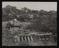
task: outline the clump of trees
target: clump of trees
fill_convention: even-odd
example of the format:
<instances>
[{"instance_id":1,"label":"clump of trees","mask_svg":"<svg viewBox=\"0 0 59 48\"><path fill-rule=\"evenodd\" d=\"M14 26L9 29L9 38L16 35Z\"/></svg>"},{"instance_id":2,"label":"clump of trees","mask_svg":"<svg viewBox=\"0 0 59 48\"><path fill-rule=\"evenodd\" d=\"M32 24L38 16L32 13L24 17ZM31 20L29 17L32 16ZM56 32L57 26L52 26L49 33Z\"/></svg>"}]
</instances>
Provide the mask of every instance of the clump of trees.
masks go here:
<instances>
[{"instance_id":1,"label":"clump of trees","mask_svg":"<svg viewBox=\"0 0 59 48\"><path fill-rule=\"evenodd\" d=\"M40 17L35 17L35 19L32 20L36 20L34 21L33 25L32 24L33 28L36 28L34 30L37 29L37 30L45 31L46 32L50 31L50 32L55 32L56 31L56 26L57 26L57 18L56 17L57 15L56 15L56 12L55 13L51 12L51 14L49 14L49 12L41 11L39 13L42 13L38 15ZM55 14L55 15L54 15Z\"/></svg>"},{"instance_id":2,"label":"clump of trees","mask_svg":"<svg viewBox=\"0 0 59 48\"><path fill-rule=\"evenodd\" d=\"M48 32L48 31L51 32L55 33L57 29L57 12L55 11L49 11L39 10L41 11L35 10L31 10L25 7L20 10L15 8L16 7L8 6L6 8L2 8L2 21L7 21L11 20L15 18L19 21L24 22L32 22L32 24L31 25L27 27L27 29L32 30L38 31L39 33L39 31ZM31 14L33 17L31 19ZM12 15L9 15L10 14Z\"/></svg>"}]
</instances>

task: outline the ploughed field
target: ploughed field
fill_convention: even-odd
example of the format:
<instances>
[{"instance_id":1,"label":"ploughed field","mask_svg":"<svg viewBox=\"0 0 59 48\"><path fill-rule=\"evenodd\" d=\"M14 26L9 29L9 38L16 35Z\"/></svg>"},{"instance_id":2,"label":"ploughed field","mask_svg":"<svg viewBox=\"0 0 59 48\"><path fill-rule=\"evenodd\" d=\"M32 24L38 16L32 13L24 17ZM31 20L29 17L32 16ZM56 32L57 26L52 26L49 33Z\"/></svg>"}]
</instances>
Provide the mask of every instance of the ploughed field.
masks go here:
<instances>
[{"instance_id":1,"label":"ploughed field","mask_svg":"<svg viewBox=\"0 0 59 48\"><path fill-rule=\"evenodd\" d=\"M26 29L16 27L8 29L6 28L7 24L6 26L7 22L2 22L2 45L5 46L54 46L58 44L54 41L54 40L53 36L47 36L45 37L43 36L44 32L43 34L35 32L36 31L24 30Z\"/></svg>"}]
</instances>

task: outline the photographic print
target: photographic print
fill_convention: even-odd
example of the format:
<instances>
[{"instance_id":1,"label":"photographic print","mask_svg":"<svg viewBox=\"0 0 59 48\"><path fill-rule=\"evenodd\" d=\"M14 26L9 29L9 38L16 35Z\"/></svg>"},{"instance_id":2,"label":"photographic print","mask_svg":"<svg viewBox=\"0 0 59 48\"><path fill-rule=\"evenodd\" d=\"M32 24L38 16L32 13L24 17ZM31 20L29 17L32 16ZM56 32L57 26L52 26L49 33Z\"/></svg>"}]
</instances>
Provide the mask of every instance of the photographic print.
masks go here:
<instances>
[{"instance_id":1,"label":"photographic print","mask_svg":"<svg viewBox=\"0 0 59 48\"><path fill-rule=\"evenodd\" d=\"M2 2L2 46L57 46L57 2Z\"/></svg>"}]
</instances>

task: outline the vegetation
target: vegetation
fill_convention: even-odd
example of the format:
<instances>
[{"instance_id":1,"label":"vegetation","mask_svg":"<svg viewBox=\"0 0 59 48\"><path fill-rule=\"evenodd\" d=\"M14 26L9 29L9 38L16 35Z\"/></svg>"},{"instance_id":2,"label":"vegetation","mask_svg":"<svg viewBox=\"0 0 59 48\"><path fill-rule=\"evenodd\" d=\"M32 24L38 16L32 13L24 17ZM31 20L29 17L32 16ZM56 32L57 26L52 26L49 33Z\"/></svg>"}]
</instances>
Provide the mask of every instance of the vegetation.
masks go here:
<instances>
[{"instance_id":1,"label":"vegetation","mask_svg":"<svg viewBox=\"0 0 59 48\"><path fill-rule=\"evenodd\" d=\"M26 26L25 29L28 30L34 31L37 32L46 32L44 33L50 32L54 35L58 34L57 33L57 12L55 11L49 11L39 10L41 11L35 10L31 10L25 7L20 10L15 7L9 6L9 5L4 8L2 8L2 22L6 22L10 21L14 19L18 19L16 20L20 22L20 23L24 22L27 23L28 22L32 24ZM57 38L56 35L55 38ZM23 25L24 25L24 24L23 23ZM4 30L4 32L5 32L5 31Z\"/></svg>"}]
</instances>

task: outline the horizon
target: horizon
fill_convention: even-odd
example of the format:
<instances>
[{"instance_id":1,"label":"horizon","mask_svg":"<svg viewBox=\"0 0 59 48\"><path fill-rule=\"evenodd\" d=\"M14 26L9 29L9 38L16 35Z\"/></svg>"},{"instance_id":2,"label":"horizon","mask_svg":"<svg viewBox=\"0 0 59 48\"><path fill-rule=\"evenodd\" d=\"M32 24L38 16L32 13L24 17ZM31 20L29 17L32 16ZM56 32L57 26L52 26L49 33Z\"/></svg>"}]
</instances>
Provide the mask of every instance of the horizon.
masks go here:
<instances>
[{"instance_id":1,"label":"horizon","mask_svg":"<svg viewBox=\"0 0 59 48\"><path fill-rule=\"evenodd\" d=\"M43 10L43 11L47 11L47 10L41 9L41 10L37 10L37 11L40 11ZM15 6L7 5L7 6L15 7ZM56 10L50 10L48 11L49 12L49 11L56 11ZM35 10L35 9L30 9L30 10ZM6 8L6 6L2 8ZM26 7L25 8L29 9L29 8ZM18 9L17 6L16 9ZM18 10L21 10L22 8ZM24 8L24 7L23 8Z\"/></svg>"},{"instance_id":2,"label":"horizon","mask_svg":"<svg viewBox=\"0 0 59 48\"><path fill-rule=\"evenodd\" d=\"M57 2L2 2L2 8L6 7L8 5L15 7L18 9L24 8L25 7L32 10L43 10L48 11L52 10L57 11Z\"/></svg>"}]
</instances>

